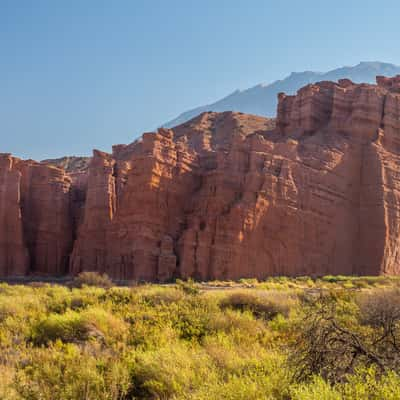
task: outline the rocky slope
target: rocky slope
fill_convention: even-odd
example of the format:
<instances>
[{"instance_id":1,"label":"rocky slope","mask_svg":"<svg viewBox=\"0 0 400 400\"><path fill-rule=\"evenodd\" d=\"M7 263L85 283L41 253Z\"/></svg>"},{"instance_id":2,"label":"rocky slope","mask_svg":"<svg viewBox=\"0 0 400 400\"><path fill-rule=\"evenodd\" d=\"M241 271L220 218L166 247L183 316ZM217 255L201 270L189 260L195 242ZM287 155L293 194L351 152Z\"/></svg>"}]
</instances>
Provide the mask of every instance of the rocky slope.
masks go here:
<instances>
[{"instance_id":1,"label":"rocky slope","mask_svg":"<svg viewBox=\"0 0 400 400\"><path fill-rule=\"evenodd\" d=\"M90 157L65 156L61 158L55 159L47 159L42 161L41 163L46 164L53 165L59 167L63 169L68 173L86 172L88 168L90 160Z\"/></svg>"},{"instance_id":2,"label":"rocky slope","mask_svg":"<svg viewBox=\"0 0 400 400\"><path fill-rule=\"evenodd\" d=\"M203 114L180 126L146 134L133 144L114 146L112 154L95 151L86 171L68 172L54 165L19 160L7 154L0 155L0 275L74 273L86 270L105 272L117 279L153 280L165 281L175 277L206 279L236 279L242 277L264 278L271 275L377 274L400 274L400 78L377 78L377 85L355 84L349 80L341 80L337 83L325 81L305 86L295 95L280 94L276 121L261 117L232 112Z\"/></svg>"}]
</instances>

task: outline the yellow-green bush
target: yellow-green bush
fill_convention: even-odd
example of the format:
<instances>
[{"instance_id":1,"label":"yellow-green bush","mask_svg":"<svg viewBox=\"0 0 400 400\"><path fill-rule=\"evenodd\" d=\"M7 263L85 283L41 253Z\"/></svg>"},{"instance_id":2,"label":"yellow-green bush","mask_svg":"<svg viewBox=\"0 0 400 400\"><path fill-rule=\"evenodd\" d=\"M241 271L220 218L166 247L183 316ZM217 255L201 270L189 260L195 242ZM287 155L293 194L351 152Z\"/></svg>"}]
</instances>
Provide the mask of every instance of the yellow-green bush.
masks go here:
<instances>
[{"instance_id":1,"label":"yellow-green bush","mask_svg":"<svg viewBox=\"0 0 400 400\"><path fill-rule=\"evenodd\" d=\"M399 400L400 372L400 295L397 278L355 277L341 277L303 278L292 279L281 277L271 278L264 282L253 280L199 284L191 281L168 285L142 285L131 287L106 287L94 279L94 285L82 284L80 288L46 284L28 286L0 284L0 400L123 400L146 399L197 400L227 399L236 400L388 399Z\"/></svg>"},{"instance_id":2,"label":"yellow-green bush","mask_svg":"<svg viewBox=\"0 0 400 400\"><path fill-rule=\"evenodd\" d=\"M80 312L69 310L62 314L51 314L40 322L33 328L32 337L33 342L38 345L48 344L50 342L60 340L65 343L72 342L81 342L91 339L99 339L102 341L108 341L122 338L127 329L126 325L122 321L105 310L98 307L91 307Z\"/></svg>"},{"instance_id":3,"label":"yellow-green bush","mask_svg":"<svg viewBox=\"0 0 400 400\"><path fill-rule=\"evenodd\" d=\"M133 387L133 392L136 398L155 399L166 399L179 396L184 396L192 391L196 391L207 382L211 383L217 381L217 371L206 352L197 345L192 345L184 342L182 343L173 343L166 347L161 347L155 350L145 351L139 351L134 353L130 369Z\"/></svg>"},{"instance_id":4,"label":"yellow-green bush","mask_svg":"<svg viewBox=\"0 0 400 400\"><path fill-rule=\"evenodd\" d=\"M71 286L80 288L84 286L92 286L104 288L108 288L112 287L113 283L111 279L105 274L100 274L96 272L89 271L83 272L76 276L72 282Z\"/></svg>"},{"instance_id":5,"label":"yellow-green bush","mask_svg":"<svg viewBox=\"0 0 400 400\"><path fill-rule=\"evenodd\" d=\"M90 348L81 348L76 345L57 342L54 344L50 344L48 348L41 348L31 349L26 358L18 364L15 379L15 387L22 399L37 400L75 400L79 399L86 400L118 400L127 394L131 385L127 369L121 365L121 360L105 352L101 353L96 347Z\"/></svg>"}]
</instances>

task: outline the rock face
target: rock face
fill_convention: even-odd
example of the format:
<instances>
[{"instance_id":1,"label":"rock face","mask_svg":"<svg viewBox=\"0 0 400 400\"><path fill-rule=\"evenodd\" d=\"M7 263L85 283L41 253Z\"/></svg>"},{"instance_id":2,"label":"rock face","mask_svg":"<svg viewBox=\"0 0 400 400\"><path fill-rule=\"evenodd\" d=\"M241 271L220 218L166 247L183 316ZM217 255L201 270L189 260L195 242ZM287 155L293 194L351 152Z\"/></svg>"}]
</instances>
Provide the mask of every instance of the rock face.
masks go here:
<instances>
[{"instance_id":1,"label":"rock face","mask_svg":"<svg viewBox=\"0 0 400 400\"><path fill-rule=\"evenodd\" d=\"M60 275L68 272L69 254L72 248L72 220L70 210L70 194L71 178L61 169L41 164L30 160L22 161L7 154L0 154L0 271L2 275L20 275L30 272L40 274L51 274Z\"/></svg>"},{"instance_id":2,"label":"rock face","mask_svg":"<svg viewBox=\"0 0 400 400\"><path fill-rule=\"evenodd\" d=\"M243 277L264 278L271 275L382 274L400 274L400 78L377 77L377 85L355 84L348 80L310 84L293 96L280 94L276 121L239 113L205 113L178 127L145 134L141 139L129 145L114 145L112 154L95 151L87 169L65 171L48 163L19 160L8 155L0 155L0 275L36 273L56 274L75 273L86 270L105 272L115 279L129 280L166 281L176 277L203 279L237 279Z\"/></svg>"},{"instance_id":3,"label":"rock face","mask_svg":"<svg viewBox=\"0 0 400 400\"><path fill-rule=\"evenodd\" d=\"M24 242L24 237L21 210L21 195L20 191L21 181L21 174L15 166L17 160L13 158L8 154L0 154L0 276L6 276L12 274L22 275L28 272L29 266L29 254Z\"/></svg>"}]
</instances>

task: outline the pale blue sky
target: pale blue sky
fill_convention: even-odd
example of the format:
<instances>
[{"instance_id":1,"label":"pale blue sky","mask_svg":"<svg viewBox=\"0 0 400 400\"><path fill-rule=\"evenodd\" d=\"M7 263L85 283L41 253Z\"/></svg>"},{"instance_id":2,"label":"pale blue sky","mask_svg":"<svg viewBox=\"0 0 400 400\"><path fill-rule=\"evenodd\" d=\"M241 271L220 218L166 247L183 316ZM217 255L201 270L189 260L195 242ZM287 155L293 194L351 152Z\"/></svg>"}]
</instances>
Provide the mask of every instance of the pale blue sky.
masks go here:
<instances>
[{"instance_id":1,"label":"pale blue sky","mask_svg":"<svg viewBox=\"0 0 400 400\"><path fill-rule=\"evenodd\" d=\"M400 1L390 0L378 2L370 0L300 1L236 0L113 0L0 0L0 152L12 152L19 156L39 159L64 155L88 155L94 147L108 151L113 143L130 143L145 130L152 129L192 107L215 101L235 90L282 78L293 71L312 70L327 70L364 61L381 61L400 64Z\"/></svg>"}]
</instances>

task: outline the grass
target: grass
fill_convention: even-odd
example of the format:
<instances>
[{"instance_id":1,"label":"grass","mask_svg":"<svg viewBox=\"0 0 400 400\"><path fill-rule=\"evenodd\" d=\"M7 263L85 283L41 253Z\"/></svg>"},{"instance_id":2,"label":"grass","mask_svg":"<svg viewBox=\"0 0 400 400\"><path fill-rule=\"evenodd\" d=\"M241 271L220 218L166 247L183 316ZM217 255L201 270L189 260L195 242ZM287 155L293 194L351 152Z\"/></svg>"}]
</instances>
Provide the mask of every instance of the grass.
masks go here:
<instances>
[{"instance_id":1,"label":"grass","mask_svg":"<svg viewBox=\"0 0 400 400\"><path fill-rule=\"evenodd\" d=\"M115 287L107 277L90 274L78 278L69 286L45 284L17 285L0 284L0 398L7 400L117 400L140 399L207 400L219 399L246 400L270 399L274 400L339 399L400 399L400 355L395 350L400 337L400 279L396 277L347 277L339 276L286 278L278 277L262 281L246 279L238 282L211 282L203 283L178 281L169 285L137 285L133 287ZM359 343L369 351L352 362L341 350L345 346L355 352ZM390 321L390 336L383 336ZM379 358L379 363L375 363L369 353ZM329 337L328 346L322 341Z\"/></svg>"}]
</instances>

